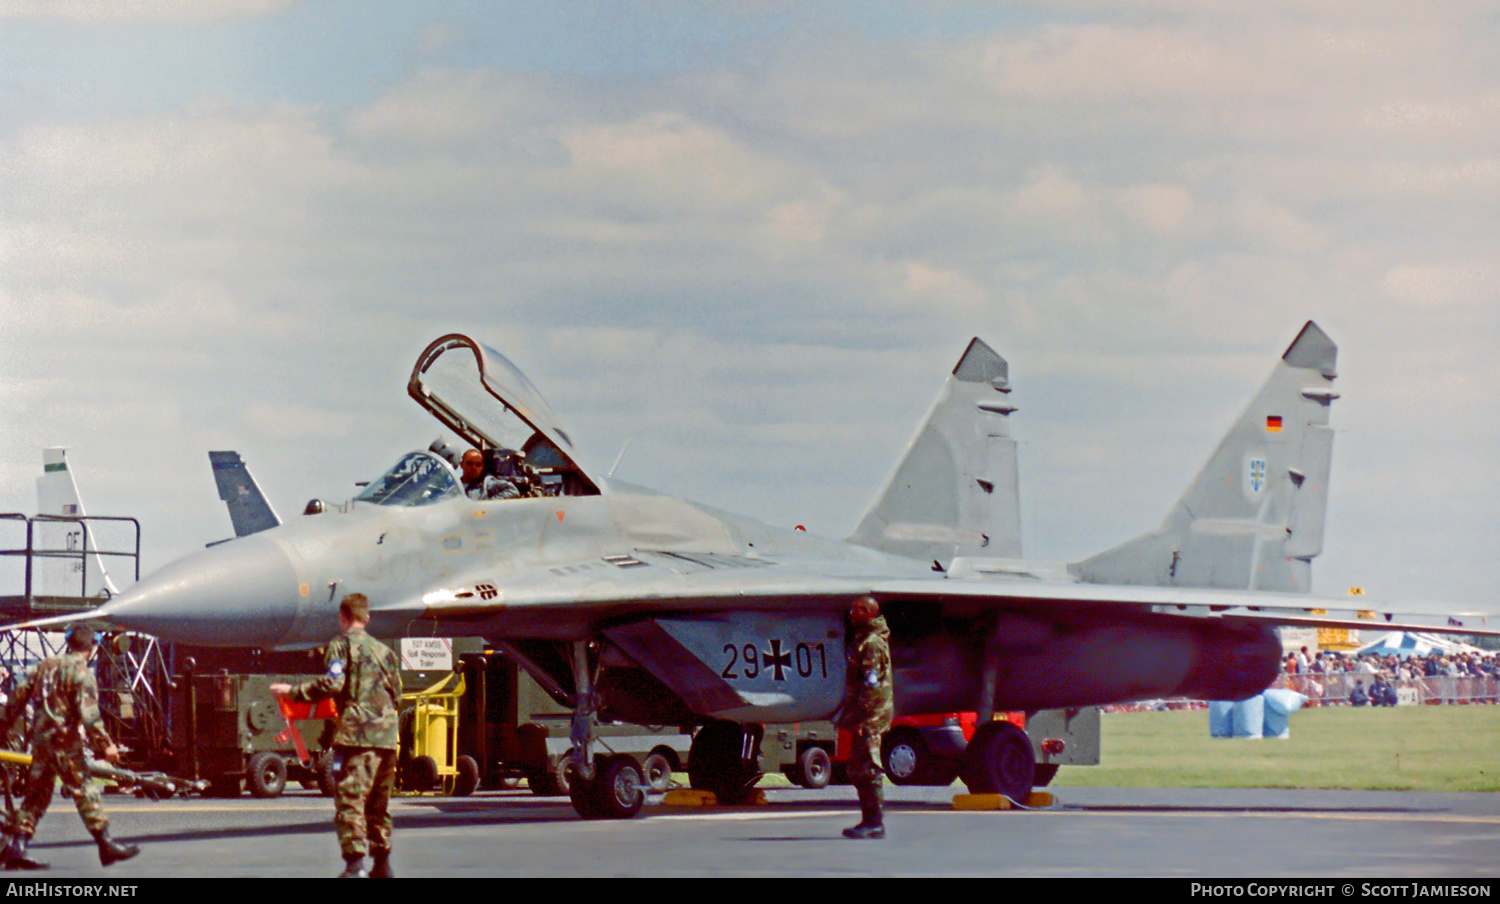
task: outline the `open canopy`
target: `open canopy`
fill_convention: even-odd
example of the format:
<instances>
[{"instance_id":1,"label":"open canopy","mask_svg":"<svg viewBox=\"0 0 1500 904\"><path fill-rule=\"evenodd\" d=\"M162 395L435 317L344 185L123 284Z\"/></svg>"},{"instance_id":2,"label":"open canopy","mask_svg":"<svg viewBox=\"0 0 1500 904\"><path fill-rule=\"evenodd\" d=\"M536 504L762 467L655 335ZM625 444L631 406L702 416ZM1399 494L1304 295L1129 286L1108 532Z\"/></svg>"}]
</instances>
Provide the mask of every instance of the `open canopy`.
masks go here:
<instances>
[{"instance_id":1,"label":"open canopy","mask_svg":"<svg viewBox=\"0 0 1500 904\"><path fill-rule=\"evenodd\" d=\"M562 483L561 492L570 495L598 494L599 481L590 476L579 463L571 438L562 430L555 415L530 380L500 353L465 335L451 333L432 342L418 358L407 387L410 396L476 449L503 448L525 451L528 465Z\"/></svg>"}]
</instances>

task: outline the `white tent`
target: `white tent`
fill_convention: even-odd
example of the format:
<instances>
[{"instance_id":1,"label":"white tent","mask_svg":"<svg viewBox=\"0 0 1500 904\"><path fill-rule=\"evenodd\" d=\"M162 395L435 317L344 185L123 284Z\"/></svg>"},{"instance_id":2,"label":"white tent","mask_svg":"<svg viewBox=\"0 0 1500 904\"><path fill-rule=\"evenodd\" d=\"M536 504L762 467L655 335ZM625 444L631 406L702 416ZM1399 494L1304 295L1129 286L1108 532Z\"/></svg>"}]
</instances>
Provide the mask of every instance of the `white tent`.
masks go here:
<instances>
[{"instance_id":1,"label":"white tent","mask_svg":"<svg viewBox=\"0 0 1500 904\"><path fill-rule=\"evenodd\" d=\"M1354 651L1354 655L1373 653L1377 655L1396 655L1404 658L1412 656L1425 657L1434 651L1441 654L1462 653L1484 653L1481 649L1439 635L1417 632L1390 632Z\"/></svg>"}]
</instances>

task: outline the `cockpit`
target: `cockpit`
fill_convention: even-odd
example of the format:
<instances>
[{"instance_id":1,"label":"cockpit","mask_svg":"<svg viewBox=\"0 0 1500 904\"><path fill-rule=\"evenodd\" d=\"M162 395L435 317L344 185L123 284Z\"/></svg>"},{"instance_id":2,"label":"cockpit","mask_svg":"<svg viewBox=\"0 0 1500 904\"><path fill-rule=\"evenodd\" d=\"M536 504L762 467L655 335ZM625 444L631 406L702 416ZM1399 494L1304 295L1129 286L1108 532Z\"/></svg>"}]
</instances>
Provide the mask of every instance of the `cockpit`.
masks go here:
<instances>
[{"instance_id":1,"label":"cockpit","mask_svg":"<svg viewBox=\"0 0 1500 904\"><path fill-rule=\"evenodd\" d=\"M600 485L579 462L570 437L561 428L555 415L528 378L500 353L464 335L451 334L434 341L421 353L409 379L408 394L465 442L485 456L485 474L514 484L520 495L597 495ZM463 449L456 455L439 442L429 449L458 468Z\"/></svg>"},{"instance_id":2,"label":"cockpit","mask_svg":"<svg viewBox=\"0 0 1500 904\"><path fill-rule=\"evenodd\" d=\"M355 497L357 501L390 506L420 506L461 495L461 488L448 463L430 452L413 452L405 455L390 469Z\"/></svg>"}]
</instances>

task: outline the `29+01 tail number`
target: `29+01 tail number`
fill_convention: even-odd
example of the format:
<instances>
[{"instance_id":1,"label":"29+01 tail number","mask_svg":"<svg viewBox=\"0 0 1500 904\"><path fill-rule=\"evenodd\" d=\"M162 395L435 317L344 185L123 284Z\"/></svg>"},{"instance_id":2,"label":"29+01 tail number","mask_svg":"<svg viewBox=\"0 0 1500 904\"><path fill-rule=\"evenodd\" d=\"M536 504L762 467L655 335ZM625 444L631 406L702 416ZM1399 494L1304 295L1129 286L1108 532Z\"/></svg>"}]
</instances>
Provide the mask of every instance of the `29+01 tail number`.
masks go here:
<instances>
[{"instance_id":1,"label":"29+01 tail number","mask_svg":"<svg viewBox=\"0 0 1500 904\"><path fill-rule=\"evenodd\" d=\"M754 642L742 645L724 644L723 651L727 661L720 677L731 680L739 678L754 679L766 674L775 681L789 680L793 674L801 678L828 678L828 654L823 642L799 642L789 649L784 649L782 639L770 639L768 649L760 650Z\"/></svg>"}]
</instances>

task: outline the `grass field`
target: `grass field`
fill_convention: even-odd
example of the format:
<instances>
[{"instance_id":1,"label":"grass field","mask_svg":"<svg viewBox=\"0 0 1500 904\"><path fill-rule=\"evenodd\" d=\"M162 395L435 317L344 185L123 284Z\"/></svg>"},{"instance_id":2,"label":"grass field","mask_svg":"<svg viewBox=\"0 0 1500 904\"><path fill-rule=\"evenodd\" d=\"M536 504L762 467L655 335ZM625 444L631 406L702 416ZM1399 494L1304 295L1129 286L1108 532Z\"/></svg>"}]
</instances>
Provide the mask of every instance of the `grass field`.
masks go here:
<instances>
[{"instance_id":1,"label":"grass field","mask_svg":"<svg viewBox=\"0 0 1500 904\"><path fill-rule=\"evenodd\" d=\"M1299 711L1291 716L1291 738L1283 740L1210 739L1206 711L1118 713L1103 714L1101 766L1062 768L1053 784L1060 786L1330 788L1442 791L1500 791L1500 706L1409 706L1389 708L1323 707Z\"/></svg>"}]
</instances>

